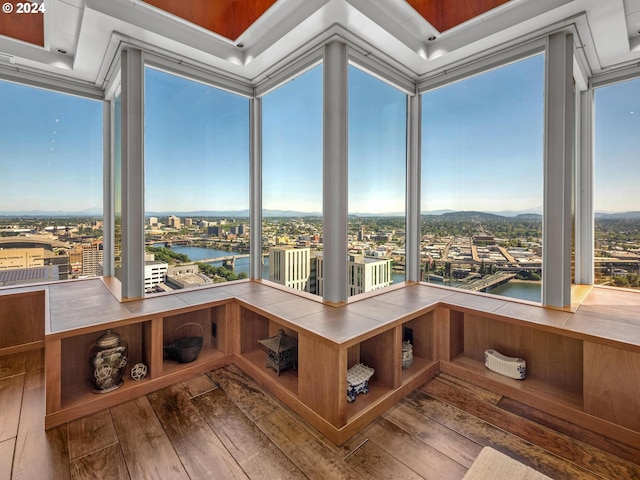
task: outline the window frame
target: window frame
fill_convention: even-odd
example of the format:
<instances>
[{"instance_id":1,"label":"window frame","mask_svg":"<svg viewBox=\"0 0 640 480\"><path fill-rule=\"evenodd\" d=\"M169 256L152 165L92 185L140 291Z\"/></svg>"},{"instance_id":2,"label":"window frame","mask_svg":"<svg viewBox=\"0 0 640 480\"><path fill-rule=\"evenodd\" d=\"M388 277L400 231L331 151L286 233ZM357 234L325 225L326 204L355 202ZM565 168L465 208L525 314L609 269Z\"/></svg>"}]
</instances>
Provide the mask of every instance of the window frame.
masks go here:
<instances>
[{"instance_id":1,"label":"window frame","mask_svg":"<svg viewBox=\"0 0 640 480\"><path fill-rule=\"evenodd\" d=\"M526 39L519 45L510 44L485 54L462 59L421 78L415 78L368 52L364 53L350 40L338 39L346 48L347 62L407 92L407 157L406 220L407 228L406 251L406 281L417 281L419 268L420 184L420 116L420 96L423 92L545 50L550 33L546 32L536 39ZM253 82L213 68L191 62L188 58L170 58L161 54L141 49L143 60L141 65L148 65L245 96L250 99L250 176L250 209L251 243L261 242L261 114L261 97L270 90L303 71L325 61L327 45L337 40L333 36L300 55L270 69L268 75L263 75ZM593 181L593 130L593 87L640 76L640 68L633 66L616 72L594 75L580 62L579 52L575 52L574 75L579 86L575 97L581 99L576 108L575 119L581 120L574 143L577 157L575 168L576 228L576 283L592 284L589 262L593 263L593 209L589 202ZM112 113L110 98L120 72L120 59L122 50L133 46L123 42L117 50L103 87L49 75L45 76L25 72L1 71L0 77L7 80L105 101L104 114L105 190L105 242L109 242L109 221L113 174L111 170ZM252 254L250 278L261 278L261 256ZM123 293L122 298L133 298L128 288ZM562 32L576 32L571 26L558 30ZM105 256L111 255L111 249L105 244ZM588 88L581 85L584 78L588 78ZM143 212L137 212L138 217L143 218ZM105 268L105 276L112 272Z\"/></svg>"}]
</instances>

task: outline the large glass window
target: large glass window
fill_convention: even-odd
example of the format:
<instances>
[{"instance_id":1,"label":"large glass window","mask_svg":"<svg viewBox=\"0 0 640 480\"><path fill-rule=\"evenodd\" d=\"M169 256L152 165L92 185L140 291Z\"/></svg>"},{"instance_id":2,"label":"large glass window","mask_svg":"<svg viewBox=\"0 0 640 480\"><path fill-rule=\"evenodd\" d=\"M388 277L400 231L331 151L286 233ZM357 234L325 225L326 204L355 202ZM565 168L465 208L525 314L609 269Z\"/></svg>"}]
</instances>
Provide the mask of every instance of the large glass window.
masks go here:
<instances>
[{"instance_id":1,"label":"large glass window","mask_svg":"<svg viewBox=\"0 0 640 480\"><path fill-rule=\"evenodd\" d=\"M540 54L428 92L423 95L422 123L421 264L423 280L471 290L482 291L539 302L541 298L543 171L544 56Z\"/></svg>"},{"instance_id":2,"label":"large glass window","mask_svg":"<svg viewBox=\"0 0 640 480\"><path fill-rule=\"evenodd\" d=\"M404 281L405 250L405 234L407 106L406 94L355 67L349 66L349 125L349 155L348 220L349 246L348 279L349 296L386 287L392 284Z\"/></svg>"},{"instance_id":3,"label":"large glass window","mask_svg":"<svg viewBox=\"0 0 640 480\"><path fill-rule=\"evenodd\" d=\"M27 284L102 275L103 197L102 193L103 161L102 102L8 82L0 81L0 103L2 110L0 117L0 176L2 180L0 190L0 286Z\"/></svg>"},{"instance_id":4,"label":"large glass window","mask_svg":"<svg viewBox=\"0 0 640 480\"><path fill-rule=\"evenodd\" d=\"M594 283L604 285L629 288L640 288L640 197L637 192L640 181L640 164L637 159L640 148L640 78L623 82L601 87L595 90L595 185L594 200L595 220Z\"/></svg>"},{"instance_id":5,"label":"large glass window","mask_svg":"<svg viewBox=\"0 0 640 480\"><path fill-rule=\"evenodd\" d=\"M206 283L218 282L249 277L249 100L244 97L175 75L147 67L145 73L145 291L149 293L157 291L187 288Z\"/></svg>"},{"instance_id":6,"label":"large glass window","mask_svg":"<svg viewBox=\"0 0 640 480\"><path fill-rule=\"evenodd\" d=\"M262 226L264 265L262 277L287 286L322 296L322 166L323 159L322 98L322 65L319 65L266 95L262 98Z\"/></svg>"}]
</instances>

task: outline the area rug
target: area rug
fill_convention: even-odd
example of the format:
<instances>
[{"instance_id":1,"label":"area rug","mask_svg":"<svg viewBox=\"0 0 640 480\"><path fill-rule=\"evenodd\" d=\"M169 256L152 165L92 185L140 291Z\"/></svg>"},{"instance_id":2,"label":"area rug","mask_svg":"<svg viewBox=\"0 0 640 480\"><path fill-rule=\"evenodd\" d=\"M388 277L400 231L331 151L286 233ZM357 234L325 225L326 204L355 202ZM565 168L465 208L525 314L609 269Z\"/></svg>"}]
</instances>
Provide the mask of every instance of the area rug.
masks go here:
<instances>
[{"instance_id":1,"label":"area rug","mask_svg":"<svg viewBox=\"0 0 640 480\"><path fill-rule=\"evenodd\" d=\"M505 455L490 447L484 447L472 465L463 478L463 480L551 480L549 477Z\"/></svg>"}]
</instances>

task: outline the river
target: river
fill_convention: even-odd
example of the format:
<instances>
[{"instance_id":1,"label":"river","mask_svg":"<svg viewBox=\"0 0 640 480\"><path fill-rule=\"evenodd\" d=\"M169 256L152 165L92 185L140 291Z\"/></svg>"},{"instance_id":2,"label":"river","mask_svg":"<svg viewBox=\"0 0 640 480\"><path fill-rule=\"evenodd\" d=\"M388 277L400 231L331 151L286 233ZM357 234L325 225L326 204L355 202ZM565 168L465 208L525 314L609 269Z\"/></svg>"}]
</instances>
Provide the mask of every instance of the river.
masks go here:
<instances>
[{"instance_id":1,"label":"river","mask_svg":"<svg viewBox=\"0 0 640 480\"><path fill-rule=\"evenodd\" d=\"M493 288L486 292L495 295L541 303L541 282L512 280L508 282ZM454 281L450 285L447 281L446 285L454 287L463 283L459 281ZM430 283L437 285L441 285L446 284L440 280L432 280Z\"/></svg>"},{"instance_id":2,"label":"river","mask_svg":"<svg viewBox=\"0 0 640 480\"><path fill-rule=\"evenodd\" d=\"M541 302L541 283L537 282L521 281L515 280L496 287L486 292L492 294L536 302Z\"/></svg>"}]
</instances>

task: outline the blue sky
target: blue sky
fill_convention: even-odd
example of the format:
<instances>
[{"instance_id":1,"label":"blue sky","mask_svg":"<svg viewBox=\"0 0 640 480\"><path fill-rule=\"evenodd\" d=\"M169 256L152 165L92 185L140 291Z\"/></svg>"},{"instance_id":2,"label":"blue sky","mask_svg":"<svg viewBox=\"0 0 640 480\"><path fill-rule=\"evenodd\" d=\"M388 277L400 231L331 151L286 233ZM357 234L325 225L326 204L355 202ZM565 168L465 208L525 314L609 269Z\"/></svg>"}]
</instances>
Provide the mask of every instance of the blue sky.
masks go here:
<instances>
[{"instance_id":1,"label":"blue sky","mask_svg":"<svg viewBox=\"0 0 640 480\"><path fill-rule=\"evenodd\" d=\"M543 55L538 56L426 93L423 98L422 211L442 209L495 211L539 209L542 203ZM145 194L147 211L242 210L249 207L249 99L153 69L147 69L146 87ZM78 211L102 208L102 106L100 102L1 81L0 86L0 181L0 211ZM322 209L322 68L321 64L263 97L263 208L317 212ZM404 212L406 95L355 68L349 68L349 212ZM596 209L606 211L640 210L638 153L640 145L640 79L596 89Z\"/></svg>"},{"instance_id":2,"label":"blue sky","mask_svg":"<svg viewBox=\"0 0 640 480\"><path fill-rule=\"evenodd\" d=\"M596 211L612 212L619 211L640 211L640 196L637 189L640 184L640 118L640 79L599 87L595 92L595 132L595 169L596 175L594 201Z\"/></svg>"},{"instance_id":3,"label":"blue sky","mask_svg":"<svg viewBox=\"0 0 640 480\"><path fill-rule=\"evenodd\" d=\"M506 210L536 210L541 213L543 187L542 183L543 169L544 55L537 56L481 74L423 94L422 155L422 183L421 210L428 211L446 209L496 212Z\"/></svg>"},{"instance_id":4,"label":"blue sky","mask_svg":"<svg viewBox=\"0 0 640 480\"><path fill-rule=\"evenodd\" d=\"M262 104L263 124L262 128L263 196L263 209L274 210L291 210L307 212L322 212L322 126L323 122L322 109L322 65L319 65L281 86L263 97Z\"/></svg>"},{"instance_id":5,"label":"blue sky","mask_svg":"<svg viewBox=\"0 0 640 480\"><path fill-rule=\"evenodd\" d=\"M0 80L0 173L0 211L60 210L65 211L102 210L102 106L101 102L7 82Z\"/></svg>"},{"instance_id":6,"label":"blue sky","mask_svg":"<svg viewBox=\"0 0 640 480\"><path fill-rule=\"evenodd\" d=\"M145 77L145 211L150 212L179 212L199 210L243 210L249 208L249 102L247 98L147 67Z\"/></svg>"},{"instance_id":7,"label":"blue sky","mask_svg":"<svg viewBox=\"0 0 640 480\"><path fill-rule=\"evenodd\" d=\"M349 67L349 109L348 136L349 146L348 154L349 162L348 207L350 213L405 213L406 157L406 129L407 101L405 93L389 85L354 67Z\"/></svg>"}]
</instances>

